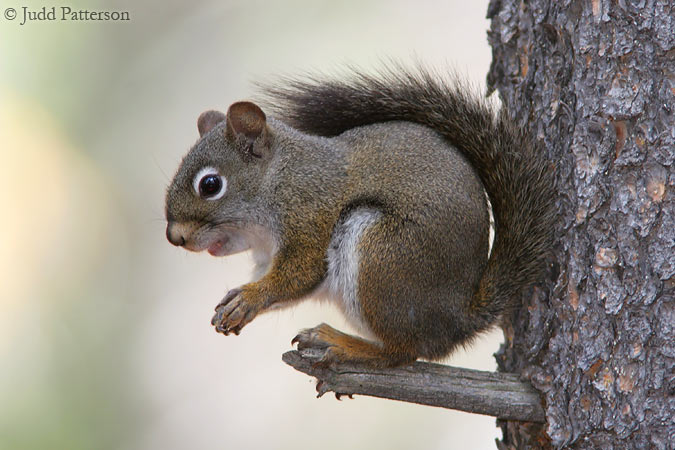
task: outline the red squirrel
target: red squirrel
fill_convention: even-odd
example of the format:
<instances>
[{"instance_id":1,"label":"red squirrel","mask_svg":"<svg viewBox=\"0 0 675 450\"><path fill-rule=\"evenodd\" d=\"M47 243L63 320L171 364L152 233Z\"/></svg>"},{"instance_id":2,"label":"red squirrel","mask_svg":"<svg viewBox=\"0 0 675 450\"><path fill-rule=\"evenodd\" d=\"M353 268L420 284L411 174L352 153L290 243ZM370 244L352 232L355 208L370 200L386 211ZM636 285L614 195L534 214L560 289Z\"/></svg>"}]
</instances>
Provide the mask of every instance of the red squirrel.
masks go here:
<instances>
[{"instance_id":1,"label":"red squirrel","mask_svg":"<svg viewBox=\"0 0 675 450\"><path fill-rule=\"evenodd\" d=\"M345 80L294 81L267 91L273 111L269 116L254 102L235 102L226 113L207 111L197 120L200 138L183 160L166 194L167 239L174 245L220 257L251 249L256 265L255 281L230 291L218 305L212 323L220 334L236 334L258 315L275 306L293 303L311 297L326 297L335 302L368 339L348 335L324 324L300 332L293 340L301 348L316 348L322 352L321 364L349 362L375 367L387 367L410 363L418 358L439 359L493 325L520 291L539 280L550 245L554 215L550 200L554 184L551 166L524 132L514 125L504 111L497 112L459 84L441 81L423 69L392 71L378 77L357 73ZM489 198L497 227L493 248L488 258L489 215L485 192Z\"/></svg>"}]
</instances>

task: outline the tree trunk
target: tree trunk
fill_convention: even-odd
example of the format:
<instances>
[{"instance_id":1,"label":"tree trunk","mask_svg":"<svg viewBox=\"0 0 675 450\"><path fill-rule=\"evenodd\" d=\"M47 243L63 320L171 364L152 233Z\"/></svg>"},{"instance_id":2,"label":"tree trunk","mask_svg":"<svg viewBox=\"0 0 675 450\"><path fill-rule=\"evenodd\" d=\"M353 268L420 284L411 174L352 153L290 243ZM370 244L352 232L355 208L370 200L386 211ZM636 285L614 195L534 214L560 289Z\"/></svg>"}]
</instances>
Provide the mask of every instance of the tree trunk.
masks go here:
<instances>
[{"instance_id":1,"label":"tree trunk","mask_svg":"<svg viewBox=\"0 0 675 450\"><path fill-rule=\"evenodd\" d=\"M557 169L558 195L551 198L559 207L559 220L554 231L557 241L548 283L524 296L522 306L505 319L506 341L498 355L499 370L521 373L542 393L547 423L543 425L523 422L500 421L505 434L499 448L673 448L675 441L675 301L675 224L673 204L675 137L675 5L669 0L491 0L488 15L492 20L489 37L494 59L488 77L489 89L496 89L516 120L532 132Z\"/></svg>"}]
</instances>

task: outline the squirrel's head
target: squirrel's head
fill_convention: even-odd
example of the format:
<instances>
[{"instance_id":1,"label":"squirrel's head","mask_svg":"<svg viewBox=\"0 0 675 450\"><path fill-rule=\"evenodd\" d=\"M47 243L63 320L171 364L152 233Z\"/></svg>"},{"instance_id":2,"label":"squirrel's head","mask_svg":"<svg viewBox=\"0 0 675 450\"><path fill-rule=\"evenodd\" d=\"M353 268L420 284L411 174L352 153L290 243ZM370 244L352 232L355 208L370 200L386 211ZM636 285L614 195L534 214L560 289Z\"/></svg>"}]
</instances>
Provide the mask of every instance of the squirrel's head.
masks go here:
<instances>
[{"instance_id":1,"label":"squirrel's head","mask_svg":"<svg viewBox=\"0 0 675 450\"><path fill-rule=\"evenodd\" d=\"M250 102L238 102L230 106L226 115L217 111L206 111L198 117L199 140L184 158L168 189L166 198L167 238L172 244L194 251L208 250L212 255L223 256L247 250L255 239L256 230L246 218L255 213L255 198L266 167L271 158L271 137L263 111L256 105Z\"/></svg>"}]
</instances>

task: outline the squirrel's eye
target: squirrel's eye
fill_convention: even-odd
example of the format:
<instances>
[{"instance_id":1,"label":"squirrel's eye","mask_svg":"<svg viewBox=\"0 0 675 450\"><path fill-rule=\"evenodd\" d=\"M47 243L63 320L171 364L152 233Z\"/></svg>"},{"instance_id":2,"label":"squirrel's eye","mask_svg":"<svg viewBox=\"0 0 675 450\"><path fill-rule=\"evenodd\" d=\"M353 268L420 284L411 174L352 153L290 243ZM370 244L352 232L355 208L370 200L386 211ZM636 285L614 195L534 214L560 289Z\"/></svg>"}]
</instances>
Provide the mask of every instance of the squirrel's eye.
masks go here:
<instances>
[{"instance_id":1,"label":"squirrel's eye","mask_svg":"<svg viewBox=\"0 0 675 450\"><path fill-rule=\"evenodd\" d=\"M199 171L195 178L193 183L195 191L201 198L208 200L216 200L220 198L224 195L226 188L226 180L213 168L209 167Z\"/></svg>"},{"instance_id":2,"label":"squirrel's eye","mask_svg":"<svg viewBox=\"0 0 675 450\"><path fill-rule=\"evenodd\" d=\"M213 175L207 175L201 179L199 186L200 195L203 197L211 197L215 195L219 192L222 187L222 183L219 176Z\"/></svg>"}]
</instances>

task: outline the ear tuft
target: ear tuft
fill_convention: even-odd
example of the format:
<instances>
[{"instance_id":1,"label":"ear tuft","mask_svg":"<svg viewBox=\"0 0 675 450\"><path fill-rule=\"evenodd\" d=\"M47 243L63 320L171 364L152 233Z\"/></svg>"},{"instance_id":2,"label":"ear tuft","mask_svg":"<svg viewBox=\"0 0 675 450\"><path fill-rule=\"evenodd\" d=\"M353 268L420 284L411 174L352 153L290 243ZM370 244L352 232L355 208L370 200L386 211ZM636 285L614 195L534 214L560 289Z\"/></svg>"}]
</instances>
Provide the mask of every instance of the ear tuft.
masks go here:
<instances>
[{"instance_id":1,"label":"ear tuft","mask_svg":"<svg viewBox=\"0 0 675 450\"><path fill-rule=\"evenodd\" d=\"M225 116L222 112L213 110L209 110L200 114L197 124L200 136L201 137L216 126L219 123L225 120Z\"/></svg>"},{"instance_id":2,"label":"ear tuft","mask_svg":"<svg viewBox=\"0 0 675 450\"><path fill-rule=\"evenodd\" d=\"M249 140L254 140L264 132L266 125L266 117L263 111L255 103L243 101L232 104L229 108L227 114L227 124L228 132L232 132L235 135L243 135Z\"/></svg>"}]
</instances>

